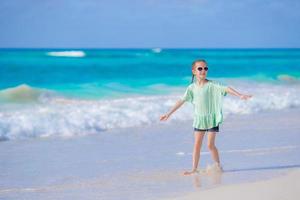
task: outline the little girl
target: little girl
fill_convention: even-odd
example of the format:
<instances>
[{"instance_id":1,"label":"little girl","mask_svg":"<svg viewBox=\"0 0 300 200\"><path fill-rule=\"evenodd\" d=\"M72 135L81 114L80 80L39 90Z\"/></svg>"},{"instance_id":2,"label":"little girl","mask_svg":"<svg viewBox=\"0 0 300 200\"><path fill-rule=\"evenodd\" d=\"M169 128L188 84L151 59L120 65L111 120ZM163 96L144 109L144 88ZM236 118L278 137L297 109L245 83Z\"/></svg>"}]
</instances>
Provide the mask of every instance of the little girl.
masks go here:
<instances>
[{"instance_id":1,"label":"little girl","mask_svg":"<svg viewBox=\"0 0 300 200\"><path fill-rule=\"evenodd\" d=\"M211 133L207 137L208 148L211 153L212 157L214 161L213 167L222 172L223 170L220 162L218 150L215 145L215 137L217 132L219 132L219 126L223 121L222 107L222 103L223 97L227 95L227 93L238 97L241 99L246 100L252 97L252 95L248 95L242 94L231 88L214 81L206 79L208 68L207 64L205 60L197 60L192 63L192 82L187 88L184 94L176 103L172 109L168 113L161 116L159 120L163 121L167 120L173 112L174 112L186 102L192 103L194 107L194 119L193 123L195 142L194 141L193 159L192 170L183 172L184 175L188 175L199 172L197 169L200 156L200 151L202 144L202 142L205 132ZM195 75L197 80L194 82Z\"/></svg>"}]
</instances>

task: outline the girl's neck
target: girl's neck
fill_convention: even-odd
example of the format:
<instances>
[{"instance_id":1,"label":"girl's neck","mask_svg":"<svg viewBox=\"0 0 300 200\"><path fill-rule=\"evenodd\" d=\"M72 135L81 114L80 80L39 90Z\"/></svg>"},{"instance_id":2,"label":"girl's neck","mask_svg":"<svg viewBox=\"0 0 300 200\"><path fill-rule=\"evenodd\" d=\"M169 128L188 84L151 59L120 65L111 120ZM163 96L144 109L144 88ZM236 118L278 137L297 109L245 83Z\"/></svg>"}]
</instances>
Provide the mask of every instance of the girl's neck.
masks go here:
<instances>
[{"instance_id":1,"label":"girl's neck","mask_svg":"<svg viewBox=\"0 0 300 200\"><path fill-rule=\"evenodd\" d=\"M196 82L197 85L202 86L208 82L209 81L205 78L206 79L197 79Z\"/></svg>"}]
</instances>

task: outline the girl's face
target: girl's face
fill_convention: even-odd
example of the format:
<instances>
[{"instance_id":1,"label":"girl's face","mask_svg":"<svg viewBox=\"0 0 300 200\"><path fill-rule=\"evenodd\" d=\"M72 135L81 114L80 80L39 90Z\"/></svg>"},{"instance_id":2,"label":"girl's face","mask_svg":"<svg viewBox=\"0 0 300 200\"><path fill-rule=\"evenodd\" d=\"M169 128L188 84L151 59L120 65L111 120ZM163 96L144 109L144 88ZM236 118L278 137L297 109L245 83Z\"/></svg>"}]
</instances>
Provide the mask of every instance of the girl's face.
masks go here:
<instances>
[{"instance_id":1,"label":"girl's face","mask_svg":"<svg viewBox=\"0 0 300 200\"><path fill-rule=\"evenodd\" d=\"M194 66L192 70L192 72L197 78L201 80L205 80L207 75L207 71L208 69L206 63L202 62L197 62Z\"/></svg>"}]
</instances>

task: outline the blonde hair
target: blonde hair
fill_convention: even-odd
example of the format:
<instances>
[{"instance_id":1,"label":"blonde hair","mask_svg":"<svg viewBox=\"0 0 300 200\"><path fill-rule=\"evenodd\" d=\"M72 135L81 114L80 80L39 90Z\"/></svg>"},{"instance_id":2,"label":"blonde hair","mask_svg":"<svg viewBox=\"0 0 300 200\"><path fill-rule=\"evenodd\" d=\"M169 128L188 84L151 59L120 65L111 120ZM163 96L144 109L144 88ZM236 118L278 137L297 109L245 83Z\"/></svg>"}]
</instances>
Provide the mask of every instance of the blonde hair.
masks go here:
<instances>
[{"instance_id":1,"label":"blonde hair","mask_svg":"<svg viewBox=\"0 0 300 200\"><path fill-rule=\"evenodd\" d=\"M205 63L207 66L207 62L203 59L198 59L194 61L193 60L192 67L192 71L196 63L201 62ZM192 79L191 83L195 82L194 81L194 75L192 72Z\"/></svg>"}]
</instances>

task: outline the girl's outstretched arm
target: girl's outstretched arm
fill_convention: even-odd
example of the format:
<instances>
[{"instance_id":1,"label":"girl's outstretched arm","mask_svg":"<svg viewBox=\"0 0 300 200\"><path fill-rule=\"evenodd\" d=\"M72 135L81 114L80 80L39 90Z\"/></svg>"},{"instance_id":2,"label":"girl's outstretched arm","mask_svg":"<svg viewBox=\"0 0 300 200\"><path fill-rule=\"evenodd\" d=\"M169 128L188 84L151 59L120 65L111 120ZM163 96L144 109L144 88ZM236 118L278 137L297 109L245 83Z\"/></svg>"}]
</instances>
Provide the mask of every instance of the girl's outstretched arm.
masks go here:
<instances>
[{"instance_id":1,"label":"girl's outstretched arm","mask_svg":"<svg viewBox=\"0 0 300 200\"><path fill-rule=\"evenodd\" d=\"M182 100L178 100L171 110L167 113L163 115L160 117L160 121L165 121L169 118L172 113L173 113L184 104L184 101Z\"/></svg>"},{"instance_id":2,"label":"girl's outstretched arm","mask_svg":"<svg viewBox=\"0 0 300 200\"><path fill-rule=\"evenodd\" d=\"M242 94L230 87L227 87L226 90L226 92L232 95L239 97L241 99L246 100L252 97L254 95L250 95Z\"/></svg>"}]
</instances>

